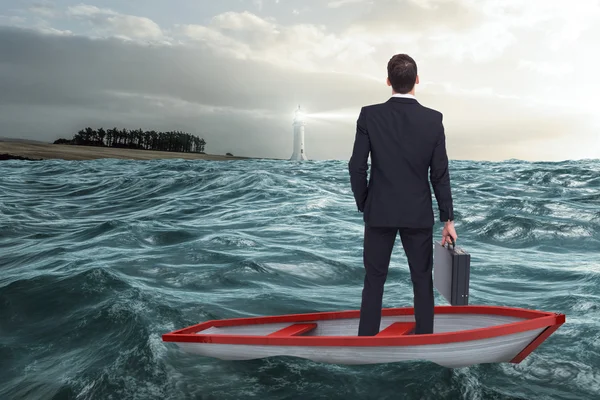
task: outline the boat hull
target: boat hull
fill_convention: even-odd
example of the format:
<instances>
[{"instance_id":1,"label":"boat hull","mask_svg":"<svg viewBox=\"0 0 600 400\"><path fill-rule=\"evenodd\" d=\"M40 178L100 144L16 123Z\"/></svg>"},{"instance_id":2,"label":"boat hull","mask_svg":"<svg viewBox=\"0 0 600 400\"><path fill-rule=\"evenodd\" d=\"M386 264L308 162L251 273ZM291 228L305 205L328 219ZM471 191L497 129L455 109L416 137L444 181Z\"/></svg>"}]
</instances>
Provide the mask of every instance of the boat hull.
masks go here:
<instances>
[{"instance_id":1,"label":"boat hull","mask_svg":"<svg viewBox=\"0 0 600 400\"><path fill-rule=\"evenodd\" d=\"M329 347L253 345L212 344L200 343L177 343L180 348L189 353L226 360L246 360L282 356L289 356L307 359L318 362L348 365L390 363L409 361L429 361L448 368L460 368L477 364L509 362L543 331L543 328L531 331L489 339L448 344L411 346L333 346Z\"/></svg>"},{"instance_id":2,"label":"boat hull","mask_svg":"<svg viewBox=\"0 0 600 400\"><path fill-rule=\"evenodd\" d=\"M246 360L282 356L303 358L318 362L351 365L389 363L409 361L429 361L448 368L457 368L486 363L520 362L564 322L564 315L531 310L497 307L473 306L454 307L438 306L436 312L433 334L425 335L402 334L367 337L357 337L358 311L347 311L336 313L320 313L210 321L164 335L162 340L176 343L181 349L189 353L226 360ZM381 331L395 323L406 324L415 323L411 308L384 309L381 325ZM284 332L294 332L289 325L299 323L315 329L299 329L297 334L288 335Z\"/></svg>"}]
</instances>

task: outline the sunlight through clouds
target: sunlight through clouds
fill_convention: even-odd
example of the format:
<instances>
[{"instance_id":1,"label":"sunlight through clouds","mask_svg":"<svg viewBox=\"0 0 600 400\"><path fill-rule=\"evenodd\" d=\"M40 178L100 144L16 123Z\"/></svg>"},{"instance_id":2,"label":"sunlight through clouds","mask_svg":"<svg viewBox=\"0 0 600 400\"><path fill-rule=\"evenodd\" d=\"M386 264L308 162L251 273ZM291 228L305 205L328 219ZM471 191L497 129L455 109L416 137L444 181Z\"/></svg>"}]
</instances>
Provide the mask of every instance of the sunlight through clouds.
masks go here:
<instances>
[{"instance_id":1,"label":"sunlight through clouds","mask_svg":"<svg viewBox=\"0 0 600 400\"><path fill-rule=\"evenodd\" d=\"M313 158L347 158L352 144L354 124L361 106L387 100L391 90L385 84L387 62L394 53L409 53L417 60L421 81L416 96L425 105L443 111L450 145L456 158L512 158L518 146L527 146L529 159L548 157L565 158L560 145L550 145L549 137L557 143L572 143L570 155L597 152L600 158L600 149L583 152L574 149L578 142L587 143L599 132L595 98L599 83L600 53L592 51L600 34L600 2L583 0L574 5L561 1L527 0L340 0L295 2L268 0L225 0L208 4L178 0L176 7L149 0L143 8L114 2L35 1L25 6L16 0L0 5L0 48L8 61L0 72L5 87L0 96L0 128L16 130L28 106L55 110L75 96L91 100L78 102L87 114L111 122L110 115L100 111L116 108L102 101L118 102L152 119L159 104L164 115L182 118L190 126L200 124L221 133L210 140L218 148L232 148L225 142L233 140L240 147L231 149L242 155L246 135L227 133L228 118L203 119L211 107L236 114L252 127L262 120L261 137L271 143L260 156L286 157L289 137L289 113L300 103L307 108L314 125L305 132ZM49 141L68 127L64 121L64 128L53 131L29 129L22 134ZM129 94L118 96L95 95L101 88ZM49 80L27 90L23 85L44 76ZM43 65L60 67L73 71L70 76ZM480 150L485 142L496 145L492 152ZM44 91L53 87L55 101L51 102ZM21 67L22 60L37 60L26 69ZM38 49L55 47L56 56ZM320 124L327 124L326 133L318 131ZM66 108L56 115L75 112ZM560 96L567 91L570 103ZM22 42L21 48L7 45ZM59 119L50 126L61 126ZM275 143L284 143L280 151Z\"/></svg>"}]
</instances>

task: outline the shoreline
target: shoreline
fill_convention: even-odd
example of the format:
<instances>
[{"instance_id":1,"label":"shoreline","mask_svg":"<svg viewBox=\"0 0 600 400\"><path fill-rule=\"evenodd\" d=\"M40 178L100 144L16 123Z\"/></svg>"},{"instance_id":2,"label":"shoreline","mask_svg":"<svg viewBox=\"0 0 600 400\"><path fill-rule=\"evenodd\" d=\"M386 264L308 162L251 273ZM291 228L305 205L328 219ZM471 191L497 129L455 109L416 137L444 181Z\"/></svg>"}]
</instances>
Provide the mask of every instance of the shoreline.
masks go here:
<instances>
[{"instance_id":1,"label":"shoreline","mask_svg":"<svg viewBox=\"0 0 600 400\"><path fill-rule=\"evenodd\" d=\"M0 160L9 159L13 159L33 161L38 161L52 159L60 159L70 161L76 161L108 158L138 160L175 159L220 161L229 160L239 160L260 159L258 158L194 153L174 152L119 148L75 145L57 144L38 142L13 140L9 139L5 140L0 140Z\"/></svg>"}]
</instances>

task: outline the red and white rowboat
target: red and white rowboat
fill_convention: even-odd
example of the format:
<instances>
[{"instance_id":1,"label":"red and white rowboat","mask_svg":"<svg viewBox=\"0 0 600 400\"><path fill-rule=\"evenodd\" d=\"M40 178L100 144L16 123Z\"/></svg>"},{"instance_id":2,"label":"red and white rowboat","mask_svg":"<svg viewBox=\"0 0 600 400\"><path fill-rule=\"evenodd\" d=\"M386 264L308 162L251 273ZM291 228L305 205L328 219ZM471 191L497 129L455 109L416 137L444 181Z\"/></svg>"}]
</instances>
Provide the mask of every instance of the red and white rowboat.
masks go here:
<instances>
[{"instance_id":1,"label":"red and white rowboat","mask_svg":"<svg viewBox=\"0 0 600 400\"><path fill-rule=\"evenodd\" d=\"M427 360L445 367L456 368L477 364L506 362L519 363L566 321L563 314L509 307L468 305L464 306L435 306L434 334L415 335L410 332L414 327L413 308L389 308L382 311L381 331L376 336L358 337L359 310L216 320L208 321L162 335L163 342L174 342L186 352L227 360L244 360L276 356L290 356L304 358L319 362L342 364L369 364L419 360Z\"/></svg>"}]
</instances>

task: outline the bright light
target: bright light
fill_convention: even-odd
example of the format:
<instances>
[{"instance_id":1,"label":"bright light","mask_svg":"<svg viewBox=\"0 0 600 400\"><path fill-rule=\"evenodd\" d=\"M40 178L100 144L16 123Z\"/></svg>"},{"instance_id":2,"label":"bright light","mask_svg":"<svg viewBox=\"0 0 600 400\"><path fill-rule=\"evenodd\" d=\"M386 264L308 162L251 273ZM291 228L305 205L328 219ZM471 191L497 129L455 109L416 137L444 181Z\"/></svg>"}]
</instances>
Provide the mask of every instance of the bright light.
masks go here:
<instances>
[{"instance_id":1,"label":"bright light","mask_svg":"<svg viewBox=\"0 0 600 400\"><path fill-rule=\"evenodd\" d=\"M299 105L295 112L295 116L294 121L296 121L300 122L304 121L305 117L305 113L300 110L300 106Z\"/></svg>"}]
</instances>

